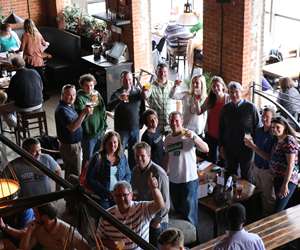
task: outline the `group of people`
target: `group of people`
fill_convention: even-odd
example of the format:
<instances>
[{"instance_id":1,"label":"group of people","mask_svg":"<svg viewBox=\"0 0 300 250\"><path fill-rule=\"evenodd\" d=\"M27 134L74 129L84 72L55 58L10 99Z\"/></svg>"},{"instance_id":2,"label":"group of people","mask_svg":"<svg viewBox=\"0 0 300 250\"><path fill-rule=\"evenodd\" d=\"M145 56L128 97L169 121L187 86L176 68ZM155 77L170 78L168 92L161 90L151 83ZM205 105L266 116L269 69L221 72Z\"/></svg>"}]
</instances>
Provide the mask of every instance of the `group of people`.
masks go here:
<instances>
[{"instance_id":1,"label":"group of people","mask_svg":"<svg viewBox=\"0 0 300 250\"><path fill-rule=\"evenodd\" d=\"M96 82L92 75L80 77L80 89L77 93L82 95L77 98L75 86L67 85L63 87L61 101L55 112L58 139L62 142L61 149L66 168L66 179L69 173L80 174L80 166L86 167L86 183L89 189L98 195L102 206L121 218L125 218L121 210L124 205L118 205L117 199L122 198L122 203L133 204L131 200L142 201L156 200L151 193L152 188L146 189L145 184L149 176L154 176L158 183L158 189L162 195L164 205L155 216L147 219L150 223L150 239L152 244L157 244L157 235L167 227L167 217L171 200L175 211L198 228L198 205L197 196L198 184L196 148L205 153L210 161L216 164L222 158L225 162L226 176L237 175L240 167L241 177L254 183L264 192L263 206L265 215L284 209L295 189L297 178L297 158L298 146L294 132L286 120L281 117L275 117L274 111L269 108L263 110L262 118L254 104L242 98L242 86L236 82L231 82L226 86L221 77L213 77L211 89L207 96L205 79L201 76L193 76L190 89L186 88L180 81L171 82L168 78L168 67L164 64L159 64L156 72L157 78L148 89L134 86L132 72L124 71L121 76L121 87L113 93L106 107L100 95L94 88ZM106 131L106 110L114 111L114 131ZM133 184L131 188L125 183L119 198L115 194L115 186L119 181ZM174 100L183 100L182 113L175 111ZM110 230L100 230L99 234L106 239L112 237L117 239L120 235L107 235ZM147 126L142 136L142 142L139 141L141 121ZM141 113L142 107L146 100L151 108ZM110 223L100 220L100 228L110 227ZM124 152L128 148L128 161ZM98 109L102 109L101 114L96 116ZM95 133L91 136L87 136L91 130ZM79 157L82 149L83 160ZM95 132L91 127L100 129ZM204 127L208 128L204 136ZM133 219L129 223L135 223Z\"/></svg>"},{"instance_id":2,"label":"group of people","mask_svg":"<svg viewBox=\"0 0 300 250\"><path fill-rule=\"evenodd\" d=\"M1 104L7 103L2 105L0 111L9 127L14 128L17 126L17 121L15 111L22 112L27 112L36 111L42 108L43 101L46 97L45 92L45 84L46 80L43 69L44 67L44 58L43 53L45 49L49 44L42 36L31 19L26 19L24 22L24 32L20 40L15 32L11 30L10 24L4 23L0 25L0 52L13 52L9 58L12 67L16 70L16 74L11 77L10 84L7 93L1 92L2 100L3 100Z\"/></svg>"},{"instance_id":3,"label":"group of people","mask_svg":"<svg viewBox=\"0 0 300 250\"><path fill-rule=\"evenodd\" d=\"M96 79L92 74L82 75L79 80L80 90L69 84L62 87L61 99L55 111L55 119L57 134L60 144L60 152L64 162L65 179L69 180L71 174L79 175L85 170L85 186L99 196L100 205L144 238L157 245L159 234L168 227L168 216L171 200L175 211L198 228L198 205L197 194L199 182L197 172L197 156L196 149L207 155L207 159L215 164L225 160L226 176L237 175L240 167L241 177L252 182L263 191L263 208L266 215L285 208L295 189L298 181L298 145L294 131L284 117L276 116L272 108L265 108L261 116L254 104L242 98L242 86L237 82L230 82L227 86L221 77L216 76L211 79L211 88L207 95L206 82L203 76L197 75L192 78L190 87L186 87L180 80L172 81L168 80L168 68L166 64L159 64L156 71L156 80L151 84L151 88L139 87L134 84L132 72L126 71L120 75L121 87L115 91L106 105L100 93L95 89ZM34 63L30 56L26 57L26 62L19 56L12 58L12 63L18 68L17 73L12 77L8 92L9 100L13 100L20 110L31 111L40 108L42 103L42 79L36 71L26 68L26 64ZM124 241L127 249L135 248L134 243L114 229L109 223L101 218L97 233L109 249L114 249L119 240ZM39 159L56 172L60 172L59 166L50 159L41 159L39 143L31 140L29 148L24 141L23 148L30 152L38 152ZM114 111L114 130L107 131L107 111ZM175 100L182 100L182 113L176 110ZM147 127L140 140L140 129L143 124ZM67 207L70 211L74 203L68 199ZM26 34L20 45L25 51ZM150 109L145 110L145 102L149 103ZM21 177L29 178L28 174L20 173ZM23 85L23 93L20 97L19 91ZM31 174L35 179L39 174ZM31 149L31 144L38 148ZM13 108L5 111L13 112ZM26 93L33 96L26 97Z\"/></svg>"}]
</instances>

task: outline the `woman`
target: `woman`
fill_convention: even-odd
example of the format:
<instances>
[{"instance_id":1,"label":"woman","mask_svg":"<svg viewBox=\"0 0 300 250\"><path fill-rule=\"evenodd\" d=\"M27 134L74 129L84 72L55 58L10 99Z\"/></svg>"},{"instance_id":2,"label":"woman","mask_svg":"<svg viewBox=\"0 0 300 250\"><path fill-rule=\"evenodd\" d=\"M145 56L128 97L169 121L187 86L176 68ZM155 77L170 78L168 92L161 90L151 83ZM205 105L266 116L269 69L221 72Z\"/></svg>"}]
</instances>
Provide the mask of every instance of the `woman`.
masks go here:
<instances>
[{"instance_id":1,"label":"woman","mask_svg":"<svg viewBox=\"0 0 300 250\"><path fill-rule=\"evenodd\" d=\"M295 83L292 79L288 77L284 77L279 80L280 87L281 89L279 93L278 99L278 103L279 103L293 116L297 119L300 112L300 94L296 88L295 87ZM285 114L282 114L283 116L287 118Z\"/></svg>"},{"instance_id":2,"label":"woman","mask_svg":"<svg viewBox=\"0 0 300 250\"><path fill-rule=\"evenodd\" d=\"M45 49L49 44L44 39L36 27L34 23L31 19L26 19L24 22L24 33L22 36L21 40L20 51L23 51L23 56L26 63L27 67L34 68L36 69L41 76L44 83L44 77L42 69L44 65L43 56L43 52Z\"/></svg>"},{"instance_id":3,"label":"woman","mask_svg":"<svg viewBox=\"0 0 300 250\"><path fill-rule=\"evenodd\" d=\"M126 156L122 150L120 136L117 132L113 131L108 131L104 136L101 146L100 151L94 155L90 162L88 166L87 177L87 182L93 192L100 196L100 204L104 209L111 207L114 203L112 198L111 193L115 184L119 181L124 180L130 182L131 177L131 173L129 167Z\"/></svg>"},{"instance_id":4,"label":"woman","mask_svg":"<svg viewBox=\"0 0 300 250\"><path fill-rule=\"evenodd\" d=\"M222 109L224 105L230 101L229 96L227 93L227 88L222 78L218 76L214 76L211 81L211 89L208 96L204 102L199 110L199 114L204 113L202 112L208 111L207 128L205 139L209 146L208 160L215 164L218 162L218 156L219 134L219 124L220 114Z\"/></svg>"},{"instance_id":5,"label":"woman","mask_svg":"<svg viewBox=\"0 0 300 250\"><path fill-rule=\"evenodd\" d=\"M100 147L101 140L105 131L107 127L106 120L106 110L103 98L102 97L99 92L94 89L94 87L97 83L95 77L90 74L85 74L80 77L79 82L81 89L78 90L75 103L75 110L79 113L88 105L93 106L93 114L87 117L84 121L82 125L83 131L83 138L81 142L83 151L83 167L88 162L93 155L95 151L95 149Z\"/></svg>"},{"instance_id":6,"label":"woman","mask_svg":"<svg viewBox=\"0 0 300 250\"><path fill-rule=\"evenodd\" d=\"M0 25L0 52L4 52L15 51L19 49L20 45L20 41L17 35L14 31L11 30L11 28L10 24L6 23L4 23Z\"/></svg>"},{"instance_id":7,"label":"woman","mask_svg":"<svg viewBox=\"0 0 300 250\"><path fill-rule=\"evenodd\" d=\"M179 86L180 83L177 81L174 85L170 92L170 98L178 100L182 100L183 116L183 127L193 131L200 136L203 132L206 124L207 113L199 114L199 108L205 99L207 95L206 90L206 82L204 77L200 75L197 75L192 78L190 90L183 90Z\"/></svg>"},{"instance_id":8,"label":"woman","mask_svg":"<svg viewBox=\"0 0 300 250\"><path fill-rule=\"evenodd\" d=\"M288 203L288 202L296 188L298 184L298 152L299 146L296 140L295 136L295 132L288 123L283 117L272 118L271 129L273 134L276 138L277 142L272 149L271 154L268 154L260 149L256 146L251 138L244 138L245 145L251 148L259 155L263 158L269 161L269 166L274 176L274 187L276 198L275 208L275 212L278 212L284 210Z\"/></svg>"}]
</instances>

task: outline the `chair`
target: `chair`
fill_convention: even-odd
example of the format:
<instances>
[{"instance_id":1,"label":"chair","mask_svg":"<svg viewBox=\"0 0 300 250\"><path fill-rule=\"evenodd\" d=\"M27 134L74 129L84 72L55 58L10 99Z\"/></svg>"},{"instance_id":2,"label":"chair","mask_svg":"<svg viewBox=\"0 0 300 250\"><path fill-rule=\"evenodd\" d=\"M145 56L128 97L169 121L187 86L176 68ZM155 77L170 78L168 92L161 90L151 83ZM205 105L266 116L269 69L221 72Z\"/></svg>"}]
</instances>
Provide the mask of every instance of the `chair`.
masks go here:
<instances>
[{"instance_id":1,"label":"chair","mask_svg":"<svg viewBox=\"0 0 300 250\"><path fill-rule=\"evenodd\" d=\"M48 129L45 111L42 108L31 112L17 112L17 134L18 139L17 144L21 146L21 141L32 136L32 132L35 131L34 137L35 136L49 135L48 134ZM38 134L35 132L38 131Z\"/></svg>"},{"instance_id":2,"label":"chair","mask_svg":"<svg viewBox=\"0 0 300 250\"><path fill-rule=\"evenodd\" d=\"M179 65L179 61L182 60L184 63L184 73L185 71L186 64L187 50L188 40L190 40L186 38L182 38L178 37L177 36L176 41L177 46L175 47L173 46L171 47L167 39L167 53L169 61L169 67L173 69L175 68L178 70L175 72L178 72Z\"/></svg>"},{"instance_id":3,"label":"chair","mask_svg":"<svg viewBox=\"0 0 300 250\"><path fill-rule=\"evenodd\" d=\"M193 52L193 63L191 73L191 78L192 78L194 71L194 70L196 67L201 68L203 68L203 53L201 49L199 49L195 48Z\"/></svg>"},{"instance_id":4,"label":"chair","mask_svg":"<svg viewBox=\"0 0 300 250\"><path fill-rule=\"evenodd\" d=\"M0 115L0 131L3 136L5 134L3 133L13 134L15 137L16 142L18 145L18 135L17 131L14 127L10 128L5 128L3 122L4 124L3 117L4 116Z\"/></svg>"}]
</instances>

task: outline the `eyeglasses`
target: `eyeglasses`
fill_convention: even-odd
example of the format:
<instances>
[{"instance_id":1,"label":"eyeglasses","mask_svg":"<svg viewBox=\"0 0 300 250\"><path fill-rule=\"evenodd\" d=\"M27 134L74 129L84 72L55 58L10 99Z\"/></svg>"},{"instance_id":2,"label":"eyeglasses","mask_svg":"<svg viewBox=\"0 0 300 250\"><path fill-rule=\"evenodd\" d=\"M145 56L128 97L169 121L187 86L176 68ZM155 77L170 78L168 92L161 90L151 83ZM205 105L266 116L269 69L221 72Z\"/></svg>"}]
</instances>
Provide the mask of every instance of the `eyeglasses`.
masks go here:
<instances>
[{"instance_id":1,"label":"eyeglasses","mask_svg":"<svg viewBox=\"0 0 300 250\"><path fill-rule=\"evenodd\" d=\"M113 195L117 198L124 198L128 197L131 193L125 193L123 194L115 194Z\"/></svg>"}]
</instances>

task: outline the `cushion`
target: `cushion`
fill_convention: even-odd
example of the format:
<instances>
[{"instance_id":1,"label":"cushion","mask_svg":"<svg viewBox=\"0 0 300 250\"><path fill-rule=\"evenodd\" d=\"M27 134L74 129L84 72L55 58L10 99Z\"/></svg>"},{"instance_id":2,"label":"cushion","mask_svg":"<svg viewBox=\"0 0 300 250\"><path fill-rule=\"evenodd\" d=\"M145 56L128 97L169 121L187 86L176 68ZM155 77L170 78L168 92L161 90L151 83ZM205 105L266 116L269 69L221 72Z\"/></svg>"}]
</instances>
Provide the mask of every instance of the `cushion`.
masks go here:
<instances>
[{"instance_id":1,"label":"cushion","mask_svg":"<svg viewBox=\"0 0 300 250\"><path fill-rule=\"evenodd\" d=\"M189 245L197 241L197 235L195 226L193 225L188 221L181 219L169 218L169 227L172 227L180 229L183 232L184 236L184 245Z\"/></svg>"}]
</instances>

